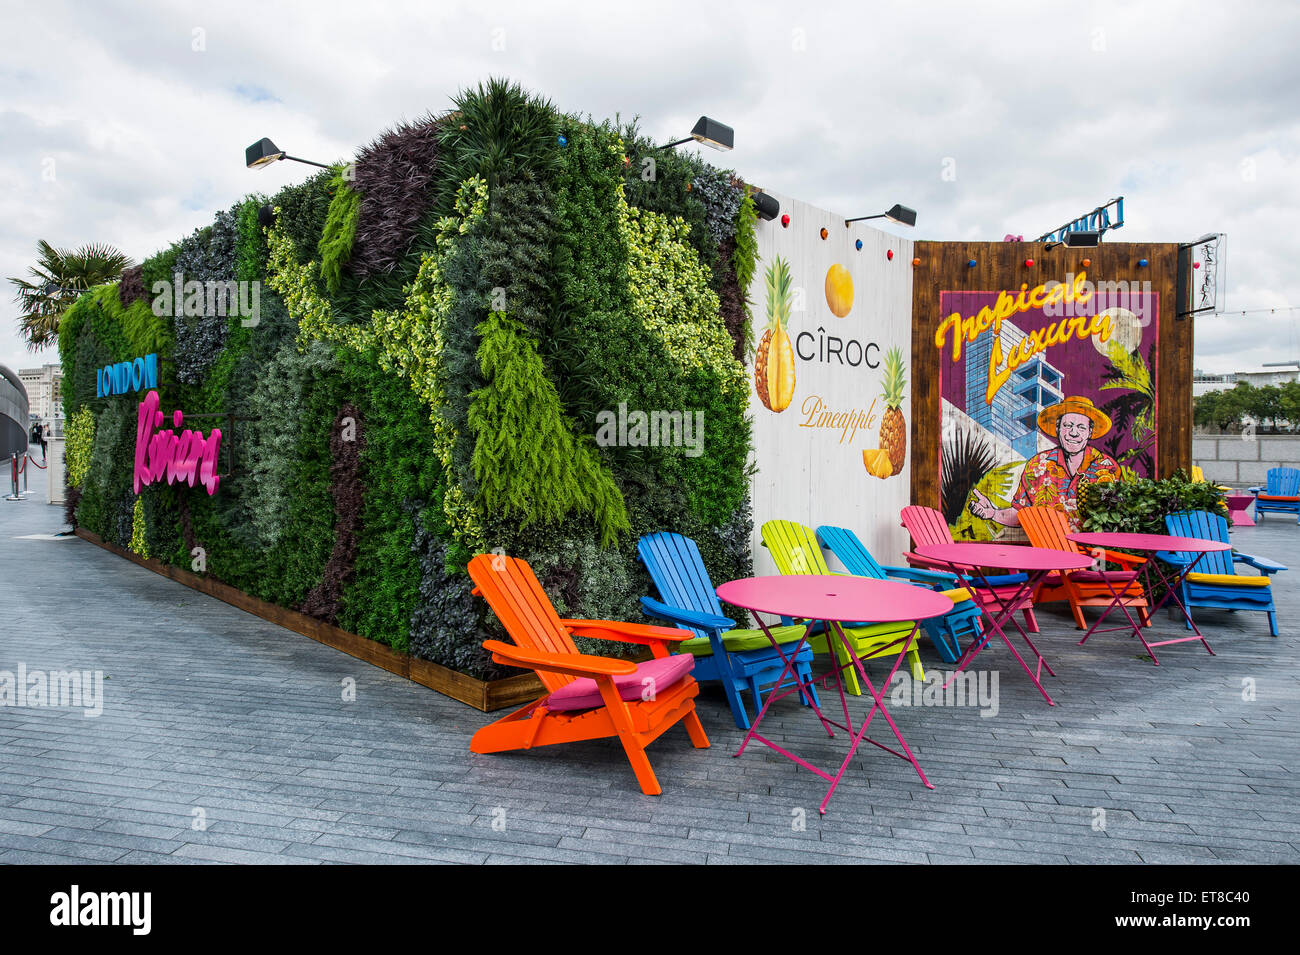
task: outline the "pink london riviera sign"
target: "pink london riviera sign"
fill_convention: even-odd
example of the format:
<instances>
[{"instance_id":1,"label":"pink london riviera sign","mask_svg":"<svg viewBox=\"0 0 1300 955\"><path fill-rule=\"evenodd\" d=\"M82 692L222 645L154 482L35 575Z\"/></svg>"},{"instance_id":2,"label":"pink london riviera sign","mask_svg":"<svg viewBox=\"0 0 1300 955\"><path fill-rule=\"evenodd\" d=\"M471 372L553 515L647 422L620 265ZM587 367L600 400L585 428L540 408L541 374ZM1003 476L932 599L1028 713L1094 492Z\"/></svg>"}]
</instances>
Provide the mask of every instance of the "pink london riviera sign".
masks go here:
<instances>
[{"instance_id":1,"label":"pink london riviera sign","mask_svg":"<svg viewBox=\"0 0 1300 955\"><path fill-rule=\"evenodd\" d=\"M139 495L140 489L165 477L169 483L180 481L193 487L197 482L203 484L210 496L216 492L220 481L217 465L222 433L214 427L206 439L199 431L186 429L178 435L171 429L154 431L166 420L160 409L160 399L157 391L151 391L139 405L133 483L135 493ZM172 416L173 429L179 429L183 422L183 413L177 409Z\"/></svg>"}]
</instances>

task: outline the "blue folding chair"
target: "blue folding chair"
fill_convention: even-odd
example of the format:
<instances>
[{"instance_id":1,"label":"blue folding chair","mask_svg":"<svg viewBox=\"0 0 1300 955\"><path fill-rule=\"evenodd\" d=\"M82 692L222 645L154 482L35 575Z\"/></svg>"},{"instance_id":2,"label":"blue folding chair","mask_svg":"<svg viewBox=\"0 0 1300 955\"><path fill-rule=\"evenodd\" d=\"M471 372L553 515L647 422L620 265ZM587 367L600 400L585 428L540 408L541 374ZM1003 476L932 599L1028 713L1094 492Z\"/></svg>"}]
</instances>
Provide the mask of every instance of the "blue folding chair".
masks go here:
<instances>
[{"instance_id":1,"label":"blue folding chair","mask_svg":"<svg viewBox=\"0 0 1300 955\"><path fill-rule=\"evenodd\" d=\"M1262 558L1230 551L1206 552L1197 565L1197 570L1186 575L1181 586L1181 596L1186 608L1203 607L1234 610L1262 611L1268 614L1271 636L1278 636L1276 613L1269 575L1289 568L1284 565ZM1185 511L1166 516L1165 521L1169 534L1228 543L1228 522L1221 516L1203 511ZM1183 569L1200 555L1190 552L1160 552L1156 556ZM1248 564L1262 572L1257 575L1236 574L1236 563Z\"/></svg>"},{"instance_id":2,"label":"blue folding chair","mask_svg":"<svg viewBox=\"0 0 1300 955\"><path fill-rule=\"evenodd\" d=\"M909 567L880 565L853 530L823 524L815 529L819 542L836 556L850 574L879 580L898 579L944 593L954 600L954 609L944 616L921 621L932 643L945 663L958 663L962 653L961 643L963 636L973 641L982 638L981 609L968 597L963 597L954 574Z\"/></svg>"},{"instance_id":3,"label":"blue folding chair","mask_svg":"<svg viewBox=\"0 0 1300 955\"><path fill-rule=\"evenodd\" d=\"M748 689L753 695L756 715L763 707L762 687L778 682L786 663L761 629L736 629L736 622L722 614L722 608L694 540L669 531L644 535L638 542L638 553L662 599L641 597L642 610L649 616L695 632L696 638L678 643L677 650L696 656L693 675L697 681L720 681L739 729L747 730L751 725L742 696ZM807 644L799 646L806 628L796 625L769 628L786 656L795 655L794 677L810 683L813 651ZM814 688L799 691L803 704L820 703ZM794 686L793 679L782 686Z\"/></svg>"}]
</instances>

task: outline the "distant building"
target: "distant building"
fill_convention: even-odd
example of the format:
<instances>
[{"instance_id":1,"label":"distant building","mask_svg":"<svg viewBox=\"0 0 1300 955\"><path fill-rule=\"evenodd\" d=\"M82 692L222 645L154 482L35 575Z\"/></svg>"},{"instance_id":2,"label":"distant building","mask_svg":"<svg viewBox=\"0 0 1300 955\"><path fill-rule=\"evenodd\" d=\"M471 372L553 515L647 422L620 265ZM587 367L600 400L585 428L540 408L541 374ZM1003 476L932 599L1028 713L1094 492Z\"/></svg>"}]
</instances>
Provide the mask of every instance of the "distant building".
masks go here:
<instances>
[{"instance_id":1,"label":"distant building","mask_svg":"<svg viewBox=\"0 0 1300 955\"><path fill-rule=\"evenodd\" d=\"M19 377L27 392L31 419L33 424L39 422L44 426L47 434L58 435L63 434L63 411L61 393L62 370L59 364L44 364L39 368L19 370Z\"/></svg>"},{"instance_id":2,"label":"distant building","mask_svg":"<svg viewBox=\"0 0 1300 955\"><path fill-rule=\"evenodd\" d=\"M1193 397L1198 397L1210 391L1227 391L1235 387L1238 382L1246 382L1255 387L1261 387L1269 385L1280 385L1290 382L1300 381L1300 367L1295 368L1265 369L1219 374L1206 373L1198 369L1193 372Z\"/></svg>"}]
</instances>

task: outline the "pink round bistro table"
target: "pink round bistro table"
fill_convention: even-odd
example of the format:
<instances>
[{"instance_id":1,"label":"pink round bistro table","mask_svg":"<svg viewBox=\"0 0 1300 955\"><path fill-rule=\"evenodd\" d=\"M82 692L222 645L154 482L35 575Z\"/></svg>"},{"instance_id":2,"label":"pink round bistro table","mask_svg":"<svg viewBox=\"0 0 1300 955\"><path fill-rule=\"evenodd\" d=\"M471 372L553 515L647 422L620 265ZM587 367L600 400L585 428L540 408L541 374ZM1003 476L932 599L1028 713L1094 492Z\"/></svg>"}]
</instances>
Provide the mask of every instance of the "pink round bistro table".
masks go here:
<instances>
[{"instance_id":1,"label":"pink round bistro table","mask_svg":"<svg viewBox=\"0 0 1300 955\"><path fill-rule=\"evenodd\" d=\"M1084 643L1092 633L1130 630L1141 640L1154 665L1160 666L1153 647L1199 640L1212 656L1213 651L1193 621L1189 612L1178 595L1184 579L1207 553L1231 550L1231 545L1225 542L1180 536L1125 532L1091 532L1066 535L1067 539L1085 547L1131 550L1151 555L1161 552L1185 552L1195 554L1195 558L1168 577L1156 561L1148 558L1142 566L1143 580L1149 604L1154 593L1151 577L1153 573L1168 588L1165 596L1148 611L1148 619L1153 618L1158 610L1172 598L1181 610L1193 636L1153 642L1146 641L1141 627L1121 601L1108 580L1107 585L1114 599L1079 642ZM1129 625L1098 630L1103 620L1118 604L1129 621Z\"/></svg>"},{"instance_id":2,"label":"pink round bistro table","mask_svg":"<svg viewBox=\"0 0 1300 955\"><path fill-rule=\"evenodd\" d=\"M886 689L916 637L919 620L946 614L952 610L954 603L942 594L906 584L842 575L784 575L738 579L715 588L720 600L749 610L808 621L803 640L787 657L760 616L755 618L786 665L735 756L741 756L751 739L756 739L831 783L818 809L822 814L862 740L911 763L926 788L933 788L887 710L880 692L870 681L863 664L843 630L842 622L888 623L913 621L912 631L884 649L898 645L897 658L882 685ZM840 666L832 666L843 709L844 724L828 718L814 700L810 705L831 737L835 726L851 734L850 750L834 776L800 758L757 732L771 704L812 684L799 681L793 671L796 655L819 622L825 622L828 644L833 632L843 644L875 702L858 729L854 729ZM904 752L899 752L865 735L876 712L881 712ZM795 676L795 684L779 693L788 676Z\"/></svg>"},{"instance_id":3,"label":"pink round bistro table","mask_svg":"<svg viewBox=\"0 0 1300 955\"><path fill-rule=\"evenodd\" d=\"M1049 705L1056 705L1040 681L1043 668L1054 677L1054 672L1015 617L1015 609L1026 596L1033 596L1049 573L1084 569L1092 565L1092 558L1080 554L1052 549L984 542L957 542L946 544L921 545L915 548L916 554L945 566L969 586L991 588L985 568L1025 573L1026 578L1012 599L1002 601L995 617L986 606L979 606L991 629L981 639L972 641L958 663L949 683L981 652L994 634L1002 639ZM1010 619L1037 660L1036 668L1032 671L1002 627Z\"/></svg>"}]
</instances>

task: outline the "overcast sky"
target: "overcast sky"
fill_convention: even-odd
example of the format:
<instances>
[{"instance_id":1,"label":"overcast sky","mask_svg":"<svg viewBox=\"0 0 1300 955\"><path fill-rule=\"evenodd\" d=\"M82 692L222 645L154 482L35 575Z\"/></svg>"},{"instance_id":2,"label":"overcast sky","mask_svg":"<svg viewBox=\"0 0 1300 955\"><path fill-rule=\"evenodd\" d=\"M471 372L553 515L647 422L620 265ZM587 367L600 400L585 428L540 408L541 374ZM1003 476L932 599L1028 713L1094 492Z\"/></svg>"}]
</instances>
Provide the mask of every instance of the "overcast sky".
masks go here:
<instances>
[{"instance_id":1,"label":"overcast sky","mask_svg":"<svg viewBox=\"0 0 1300 955\"><path fill-rule=\"evenodd\" d=\"M720 159L751 182L849 216L873 213L899 201L920 211L914 238L998 240L1009 232L1034 237L1123 194L1127 222L1112 240L1187 241L1212 230L1227 233L1227 307L1235 311L1300 304L1300 55L1300 5L1293 2L859 2L846 4L777 2L465 3L118 2L0 2L0 277L25 275L39 237L66 247L93 241L115 244L138 261L205 223L248 191L270 192L311 175L311 167L285 161L255 172L243 168L243 147L266 135L292 154L327 162L347 157L397 120L445 109L456 90L496 74L511 77L570 112L641 117L642 129L661 140L684 137L702 112L735 127L736 149ZM1300 356L1300 310L1197 319L1197 365L1228 372ZM32 356L15 334L17 309L6 281L0 299L0 362L15 369L58 359L54 348Z\"/></svg>"}]
</instances>

